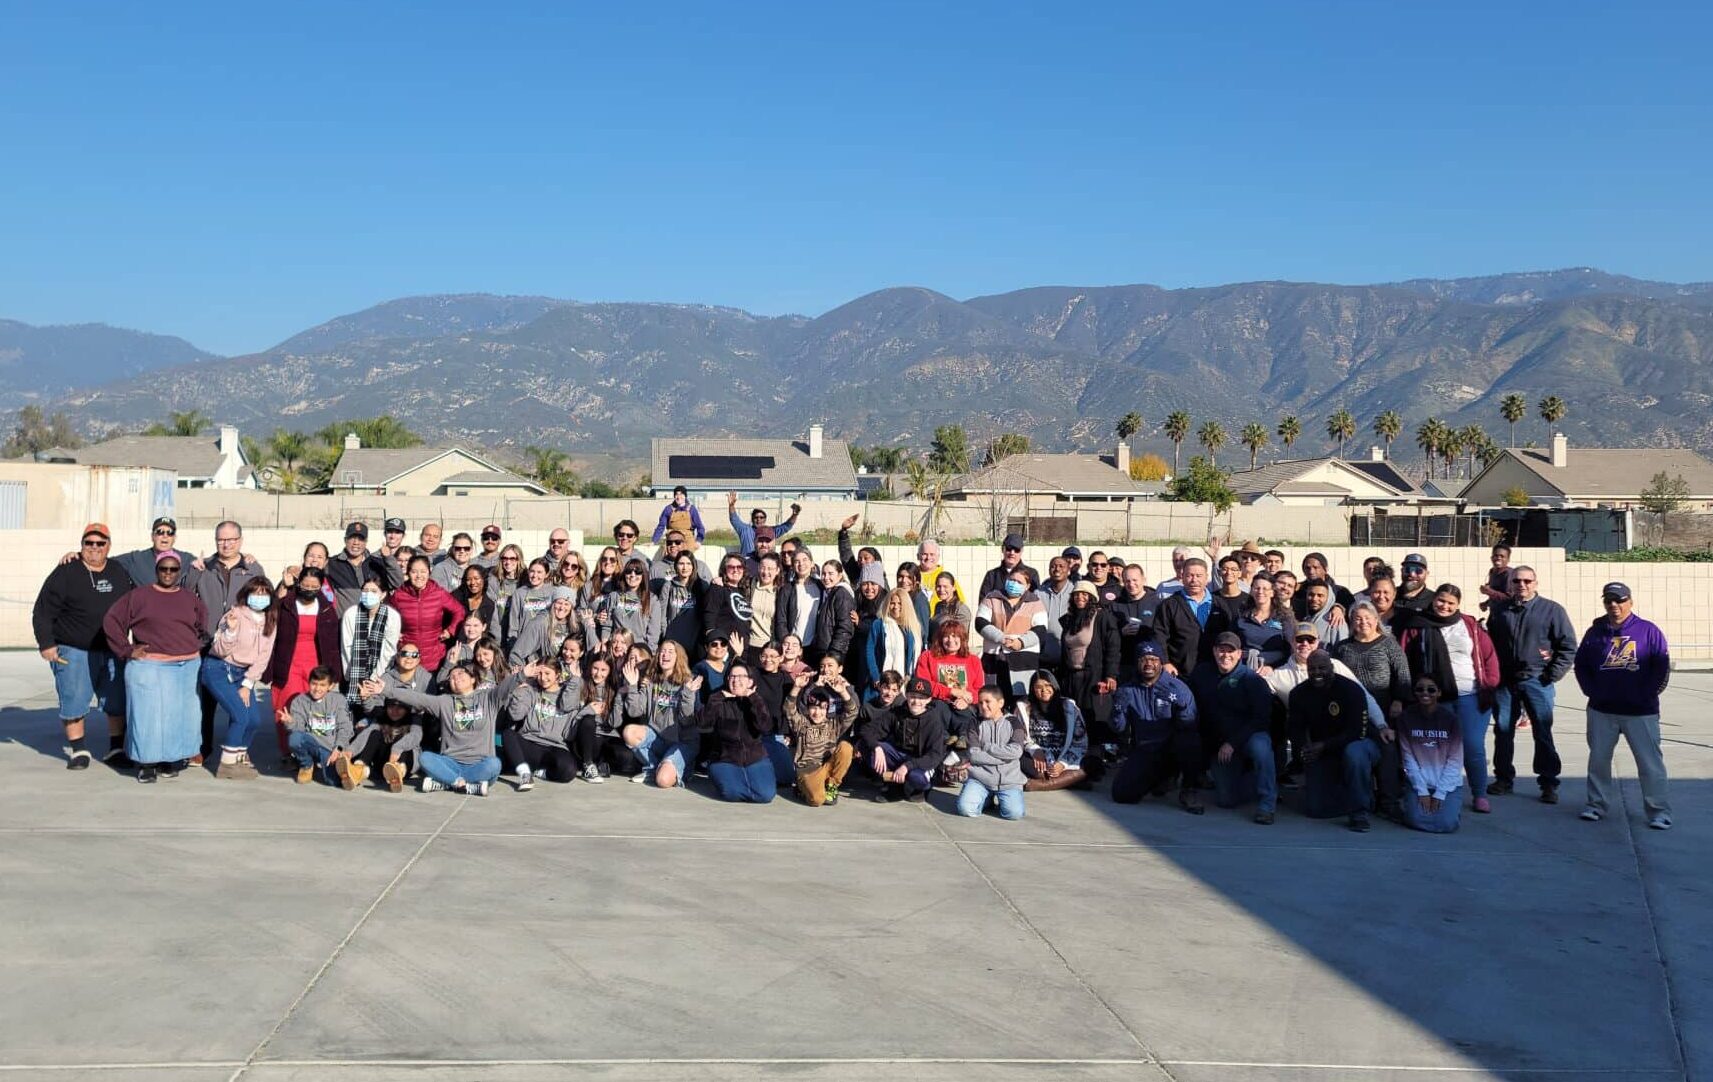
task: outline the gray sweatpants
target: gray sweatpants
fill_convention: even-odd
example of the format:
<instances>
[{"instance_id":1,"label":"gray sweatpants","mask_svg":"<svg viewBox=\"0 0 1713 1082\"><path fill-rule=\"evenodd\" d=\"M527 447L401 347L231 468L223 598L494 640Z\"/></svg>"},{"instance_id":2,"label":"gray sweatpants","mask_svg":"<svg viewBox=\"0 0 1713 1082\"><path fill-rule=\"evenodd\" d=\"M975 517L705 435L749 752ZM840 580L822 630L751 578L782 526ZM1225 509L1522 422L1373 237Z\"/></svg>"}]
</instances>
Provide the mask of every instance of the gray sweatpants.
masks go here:
<instances>
[{"instance_id":1,"label":"gray sweatpants","mask_svg":"<svg viewBox=\"0 0 1713 1082\"><path fill-rule=\"evenodd\" d=\"M1613 755L1620 735L1626 740L1636 764L1646 812L1650 816L1670 813L1667 797L1667 775L1661 748L1659 715L1626 715L1610 714L1590 709L1586 712L1589 759L1587 783L1587 805L1604 813L1615 791L1612 770Z\"/></svg>"}]
</instances>

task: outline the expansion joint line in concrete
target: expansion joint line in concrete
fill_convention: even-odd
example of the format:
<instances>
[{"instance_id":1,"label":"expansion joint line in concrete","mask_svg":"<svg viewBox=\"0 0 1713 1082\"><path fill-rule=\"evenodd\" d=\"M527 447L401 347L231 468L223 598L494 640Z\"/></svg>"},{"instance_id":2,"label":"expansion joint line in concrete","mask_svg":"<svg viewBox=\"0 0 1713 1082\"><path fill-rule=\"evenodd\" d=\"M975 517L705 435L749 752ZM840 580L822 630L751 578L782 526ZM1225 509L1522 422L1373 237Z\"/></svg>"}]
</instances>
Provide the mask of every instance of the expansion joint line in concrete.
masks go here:
<instances>
[{"instance_id":1,"label":"expansion joint line in concrete","mask_svg":"<svg viewBox=\"0 0 1713 1082\"><path fill-rule=\"evenodd\" d=\"M935 818L928 816L935 828L965 862L982 880L1007 909L1015 921L1046 948L1085 993L1094 1000L1145 1056L1149 1064L1165 1078L1176 1082L1176 1076L1167 1067L1156 1053L1118 1013L1108 1000L1095 989L1061 952L1020 909L1006 893L973 859L961 844L947 833Z\"/></svg>"},{"instance_id":2,"label":"expansion joint line in concrete","mask_svg":"<svg viewBox=\"0 0 1713 1082\"><path fill-rule=\"evenodd\" d=\"M471 798L465 795L451 810L439 827L426 838L369 905L273 1026L230 1077L229 1082L238 1082L256 1061L287 1023L379 907L434 842L454 820Z\"/></svg>"},{"instance_id":3,"label":"expansion joint line in concrete","mask_svg":"<svg viewBox=\"0 0 1713 1082\"><path fill-rule=\"evenodd\" d=\"M1654 958L1660 972L1665 994L1668 1019L1673 1036L1675 1049L1684 1078L1688 1079L1689 1061L1682 1030L1680 1006L1671 969L1666 961L1660 937L1649 878L1646 874L1641 849L1638 844L1626 785L1621 779L1617 784L1619 802L1627 840L1635 866L1637 885L1646 916Z\"/></svg>"}]
</instances>

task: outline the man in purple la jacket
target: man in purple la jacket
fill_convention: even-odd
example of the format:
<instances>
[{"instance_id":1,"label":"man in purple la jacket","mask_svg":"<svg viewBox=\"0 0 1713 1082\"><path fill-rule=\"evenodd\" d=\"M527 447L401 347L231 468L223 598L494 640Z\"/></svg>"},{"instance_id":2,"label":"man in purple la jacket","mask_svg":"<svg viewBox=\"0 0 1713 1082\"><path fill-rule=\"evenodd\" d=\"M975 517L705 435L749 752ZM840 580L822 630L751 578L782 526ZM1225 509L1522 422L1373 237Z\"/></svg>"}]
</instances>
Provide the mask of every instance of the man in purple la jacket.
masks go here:
<instances>
[{"instance_id":1,"label":"man in purple la jacket","mask_svg":"<svg viewBox=\"0 0 1713 1082\"><path fill-rule=\"evenodd\" d=\"M1669 681L1670 661L1667 640L1660 628L1634 614L1631 590L1620 581L1605 584L1601 593L1606 615L1595 621L1583 635L1573 663L1576 679L1587 698L1587 737L1590 750L1586 805L1579 818L1596 823L1607 815L1613 784L1611 769L1613 754L1620 735L1627 741L1637 766L1649 827L1663 831L1671 826L1666 770L1661 749L1660 726L1660 695Z\"/></svg>"}]
</instances>

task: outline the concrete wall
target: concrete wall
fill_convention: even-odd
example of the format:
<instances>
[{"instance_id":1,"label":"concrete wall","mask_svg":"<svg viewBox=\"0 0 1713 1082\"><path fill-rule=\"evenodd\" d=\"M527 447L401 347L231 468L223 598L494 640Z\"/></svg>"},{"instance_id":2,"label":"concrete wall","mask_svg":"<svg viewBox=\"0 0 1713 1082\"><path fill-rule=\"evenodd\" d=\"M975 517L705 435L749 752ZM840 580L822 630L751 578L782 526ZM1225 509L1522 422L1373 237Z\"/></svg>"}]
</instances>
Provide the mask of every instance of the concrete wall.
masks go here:
<instances>
[{"instance_id":1,"label":"concrete wall","mask_svg":"<svg viewBox=\"0 0 1713 1082\"><path fill-rule=\"evenodd\" d=\"M1519 550L1514 561L1537 569L1545 595L1564 603L1579 630L1601 615L1600 588L1607 581L1622 580L1634 590L1639 614L1662 625L1679 660L1713 660L1713 564L1567 563L1561 550ZM76 546L76 527L71 529L13 531L8 537L9 559L0 563L0 647L19 647L31 645L29 612L44 577L61 555ZM250 529L246 533L244 549L258 557L271 574L299 561L305 543L315 539L337 547L341 533L335 529ZM1455 581L1464 588L1468 610L1473 614L1479 599L1475 589L1485 578L1488 562L1485 548L1440 548L1428 550L1431 582ZM961 582L973 588L1000 557L996 546L945 545L942 561ZM1397 566L1407 551L1402 548L1362 548L1313 546L1328 557L1334 577L1345 584L1359 583L1362 558L1375 553ZM1170 546L1084 543L1085 558L1095 547L1143 564L1151 584L1170 576ZM116 552L141 547L148 542L146 519L114 524ZM545 550L549 528L506 529L506 541L519 543L531 558ZM189 528L181 524L181 543L199 554L212 552L212 526ZM914 546L879 546L887 569L914 557ZM1042 571L1060 546L1028 546L1024 560ZM599 553L600 540L573 533L573 541L589 559ZM1294 569L1310 547L1282 545ZM723 550L706 545L699 556L715 567ZM818 560L836 554L831 543L811 547Z\"/></svg>"},{"instance_id":2,"label":"concrete wall","mask_svg":"<svg viewBox=\"0 0 1713 1082\"><path fill-rule=\"evenodd\" d=\"M347 494L298 496L251 492L196 490L178 493L180 523L211 526L228 517L254 527L333 529L356 517L374 524L390 514L404 517L414 531L425 521L439 521L448 529L474 529L491 522L506 528L548 529L562 525L594 537L610 537L613 524L629 517L651 533L666 500L586 500L564 497L513 498L502 495L446 497ZM1240 540L1251 538L1322 545L1347 542L1350 509L1341 507L1237 507L1218 517L1206 506L1156 501L1061 504L1031 507L1029 513L1072 516L1077 537L1086 542L1202 541L1214 532ZM805 500L799 522L802 529L835 529L849 514L860 514L866 527L878 534L916 538L928 522L929 504L912 501ZM943 540L1000 540L1008 519L1022 514L1021 502L979 500L942 503L932 532ZM751 507L765 508L774 523L789 517L790 500L741 500L738 513L746 520ZM724 499L698 504L709 531L729 531ZM62 523L72 531L83 523Z\"/></svg>"}]
</instances>

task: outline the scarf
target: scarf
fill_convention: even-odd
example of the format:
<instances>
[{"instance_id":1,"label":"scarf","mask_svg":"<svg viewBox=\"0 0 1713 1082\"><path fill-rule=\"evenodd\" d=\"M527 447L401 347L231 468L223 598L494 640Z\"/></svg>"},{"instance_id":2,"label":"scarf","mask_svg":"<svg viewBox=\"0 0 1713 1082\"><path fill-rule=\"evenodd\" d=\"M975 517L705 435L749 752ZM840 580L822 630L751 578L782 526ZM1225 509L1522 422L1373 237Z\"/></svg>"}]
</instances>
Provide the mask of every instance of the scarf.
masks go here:
<instances>
[{"instance_id":1,"label":"scarf","mask_svg":"<svg viewBox=\"0 0 1713 1082\"><path fill-rule=\"evenodd\" d=\"M352 658L346 674L351 684L355 684L374 675L384 641L388 618L389 606L381 605L366 613L360 608L356 620L356 632L352 645Z\"/></svg>"},{"instance_id":2,"label":"scarf","mask_svg":"<svg viewBox=\"0 0 1713 1082\"><path fill-rule=\"evenodd\" d=\"M1395 625L1400 633L1411 628L1417 629L1416 649L1412 650L1420 664L1418 675L1431 676L1440 689L1443 703L1456 700L1458 693L1443 630L1463 619L1457 611L1443 618L1429 609L1424 611L1410 610L1397 607L1395 611Z\"/></svg>"}]
</instances>

